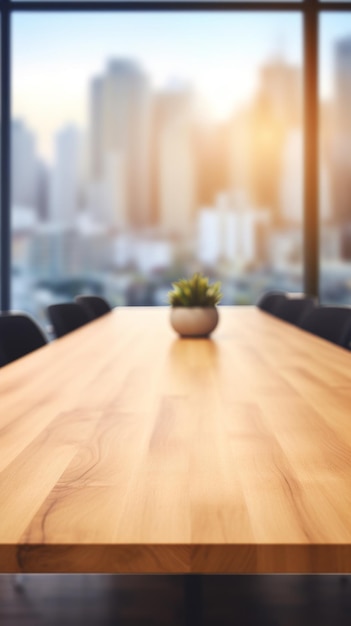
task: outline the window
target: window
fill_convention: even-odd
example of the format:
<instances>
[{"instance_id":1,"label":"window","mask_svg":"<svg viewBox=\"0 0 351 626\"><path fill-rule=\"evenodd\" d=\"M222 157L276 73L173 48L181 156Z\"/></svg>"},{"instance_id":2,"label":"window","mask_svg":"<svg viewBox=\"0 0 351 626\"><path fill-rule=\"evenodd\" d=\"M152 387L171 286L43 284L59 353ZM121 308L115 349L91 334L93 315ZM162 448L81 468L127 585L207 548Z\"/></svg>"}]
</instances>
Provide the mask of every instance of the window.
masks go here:
<instances>
[{"instance_id":1,"label":"window","mask_svg":"<svg viewBox=\"0 0 351 626\"><path fill-rule=\"evenodd\" d=\"M171 281L200 269L223 283L224 303L254 302L261 290L272 286L301 291L302 287L302 67L301 18L297 14L159 13L136 12L110 15L70 14L15 15L13 32L12 205L12 284L14 308L27 309L38 318L47 304L87 291L103 294L114 304L163 305Z\"/></svg>"},{"instance_id":2,"label":"window","mask_svg":"<svg viewBox=\"0 0 351 626\"><path fill-rule=\"evenodd\" d=\"M323 21L337 19L332 3L310 1L291 3L262 1L259 6L231 3L218 9L215 3L154 8L148 1L127 11L116 1L103 5L94 0L76 10L70 1L58 13L55 1L32 2L29 6L4 0L0 7L5 35L2 80L5 106L9 101L10 54L6 46L11 33L11 113L4 108L2 156L9 164L11 144L11 177L2 190L2 244L7 238L11 214L11 254L2 246L2 307L10 306L27 310L40 320L48 303L70 299L81 291L104 294L113 304L163 304L171 281L198 269L223 282L224 303L253 303L262 290L271 288L318 293L318 270L323 298L347 302L347 284L342 295L335 285L336 224L328 220L326 206L336 202L330 190L339 175L330 163L330 133L328 129L328 107L322 94L326 59ZM320 238L317 234L317 99L316 86L305 79L315 71L318 58L320 77ZM321 20L319 60L316 36L319 14L328 11ZM338 265L348 272L342 256ZM344 17L351 6L345 1ZM318 241L321 261L318 267Z\"/></svg>"},{"instance_id":3,"label":"window","mask_svg":"<svg viewBox=\"0 0 351 626\"><path fill-rule=\"evenodd\" d=\"M320 296L323 303L330 304L351 304L351 16L340 13L322 14L320 28L321 51L320 60L320 215Z\"/></svg>"}]
</instances>

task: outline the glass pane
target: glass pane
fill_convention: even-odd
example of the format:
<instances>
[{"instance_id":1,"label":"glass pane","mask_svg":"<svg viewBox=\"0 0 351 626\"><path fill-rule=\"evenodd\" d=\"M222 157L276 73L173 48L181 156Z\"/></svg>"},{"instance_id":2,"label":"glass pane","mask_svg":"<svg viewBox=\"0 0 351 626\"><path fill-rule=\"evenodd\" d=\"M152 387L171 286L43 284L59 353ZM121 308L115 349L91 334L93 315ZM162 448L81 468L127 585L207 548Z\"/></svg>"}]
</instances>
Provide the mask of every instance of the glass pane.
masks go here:
<instances>
[{"instance_id":1,"label":"glass pane","mask_svg":"<svg viewBox=\"0 0 351 626\"><path fill-rule=\"evenodd\" d=\"M344 13L326 14L321 17L320 50L320 294L322 303L351 304L351 16Z\"/></svg>"},{"instance_id":2,"label":"glass pane","mask_svg":"<svg viewBox=\"0 0 351 626\"><path fill-rule=\"evenodd\" d=\"M224 304L253 303L263 289L278 288L299 292L302 288L302 222L301 19L296 14L138 13L105 15L69 14L14 15L13 41L12 204L13 242L13 305L43 319L45 307L51 302L67 300L82 292L102 293L112 304L143 305L165 304L171 281L198 270L223 281Z\"/></svg>"}]
</instances>

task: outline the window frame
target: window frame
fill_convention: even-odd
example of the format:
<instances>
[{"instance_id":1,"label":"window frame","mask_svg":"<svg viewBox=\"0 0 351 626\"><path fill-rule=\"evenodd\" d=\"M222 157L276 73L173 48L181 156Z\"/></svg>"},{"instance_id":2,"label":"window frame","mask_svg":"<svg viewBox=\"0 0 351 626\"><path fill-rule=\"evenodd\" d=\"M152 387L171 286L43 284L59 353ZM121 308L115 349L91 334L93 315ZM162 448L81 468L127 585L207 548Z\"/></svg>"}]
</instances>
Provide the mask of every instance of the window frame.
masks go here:
<instances>
[{"instance_id":1,"label":"window frame","mask_svg":"<svg viewBox=\"0 0 351 626\"><path fill-rule=\"evenodd\" d=\"M171 12L201 11L246 12L254 14L258 12L296 12L301 15L303 32L303 66L304 152L303 156L304 167L303 268L303 279L304 291L307 295L319 298L319 240L318 185L319 159L318 140L319 129L318 116L319 101L318 92L318 26L320 13L329 12L351 12L351 1L339 2L312 0L278 1L256 0L220 2L212 1L187 2L182 0L178 2L165 0L157 2L141 1L71 0L64 1L51 0L30 0L25 2L20 0L0 0L1 38L1 131L0 154L1 171L0 214L0 308L4 312L11 309L11 147L10 142L11 106L11 15L21 12L31 13L74 12L130 12L139 11L150 12L154 11Z\"/></svg>"}]
</instances>

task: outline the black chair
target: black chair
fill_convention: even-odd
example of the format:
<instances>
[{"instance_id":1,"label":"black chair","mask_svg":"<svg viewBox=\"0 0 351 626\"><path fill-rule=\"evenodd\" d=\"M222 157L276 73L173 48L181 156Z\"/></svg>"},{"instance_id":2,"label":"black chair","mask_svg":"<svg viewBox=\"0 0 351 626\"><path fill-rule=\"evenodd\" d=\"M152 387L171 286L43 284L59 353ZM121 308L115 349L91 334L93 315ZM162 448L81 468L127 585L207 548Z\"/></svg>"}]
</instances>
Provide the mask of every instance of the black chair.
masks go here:
<instances>
[{"instance_id":1,"label":"black chair","mask_svg":"<svg viewBox=\"0 0 351 626\"><path fill-rule=\"evenodd\" d=\"M42 347L48 343L47 339L42 331L33 319L26 314L19 312L5 312L0 314L0 366L6 365Z\"/></svg>"},{"instance_id":2,"label":"black chair","mask_svg":"<svg viewBox=\"0 0 351 626\"><path fill-rule=\"evenodd\" d=\"M301 329L305 330L345 348L351 349L351 308L345 307L337 307L319 306L303 317L299 325Z\"/></svg>"},{"instance_id":3,"label":"black chair","mask_svg":"<svg viewBox=\"0 0 351 626\"><path fill-rule=\"evenodd\" d=\"M87 295L80 295L75 298L75 302L81 306L86 312L89 316L91 320L98 318L106 314L112 310L108 302L103 298L99 296Z\"/></svg>"},{"instance_id":4,"label":"black chair","mask_svg":"<svg viewBox=\"0 0 351 626\"><path fill-rule=\"evenodd\" d=\"M266 293L259 299L257 303L257 307L264 311L274 315L279 307L286 299L286 294L281 292L276 292L272 291Z\"/></svg>"},{"instance_id":5,"label":"black chair","mask_svg":"<svg viewBox=\"0 0 351 626\"><path fill-rule=\"evenodd\" d=\"M304 316L313 310L315 306L315 302L313 298L298 297L294 297L290 298L288 296L285 300L279 303L275 310L275 315L279 318L283 320L292 324L298 325L302 321Z\"/></svg>"},{"instance_id":6,"label":"black chair","mask_svg":"<svg viewBox=\"0 0 351 626\"><path fill-rule=\"evenodd\" d=\"M59 338L83 326L91 321L90 317L82 307L76 303L62 303L60 304L51 305L47 308L47 312L57 338Z\"/></svg>"}]
</instances>

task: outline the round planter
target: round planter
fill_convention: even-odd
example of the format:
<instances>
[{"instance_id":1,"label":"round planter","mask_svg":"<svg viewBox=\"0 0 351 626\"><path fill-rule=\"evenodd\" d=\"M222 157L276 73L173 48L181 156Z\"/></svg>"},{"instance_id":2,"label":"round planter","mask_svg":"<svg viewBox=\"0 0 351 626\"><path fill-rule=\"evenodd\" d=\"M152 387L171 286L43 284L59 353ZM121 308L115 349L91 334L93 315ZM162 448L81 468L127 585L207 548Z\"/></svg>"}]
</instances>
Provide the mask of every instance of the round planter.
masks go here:
<instances>
[{"instance_id":1,"label":"round planter","mask_svg":"<svg viewBox=\"0 0 351 626\"><path fill-rule=\"evenodd\" d=\"M182 337L206 337L214 330L218 323L218 311L216 307L171 307L171 314L170 316L171 324L175 331Z\"/></svg>"}]
</instances>

